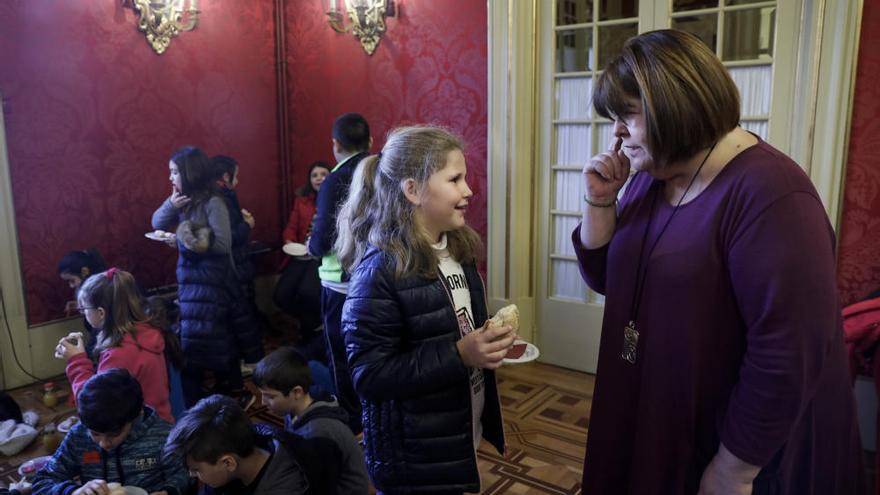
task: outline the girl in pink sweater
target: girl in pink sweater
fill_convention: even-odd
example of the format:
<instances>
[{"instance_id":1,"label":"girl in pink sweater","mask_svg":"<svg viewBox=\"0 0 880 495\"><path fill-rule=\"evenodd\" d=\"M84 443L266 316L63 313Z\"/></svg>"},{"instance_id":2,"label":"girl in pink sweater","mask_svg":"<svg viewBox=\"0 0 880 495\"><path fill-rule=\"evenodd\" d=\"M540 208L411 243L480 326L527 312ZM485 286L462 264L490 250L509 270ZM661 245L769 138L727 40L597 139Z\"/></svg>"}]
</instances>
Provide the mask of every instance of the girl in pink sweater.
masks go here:
<instances>
[{"instance_id":1,"label":"girl in pink sweater","mask_svg":"<svg viewBox=\"0 0 880 495\"><path fill-rule=\"evenodd\" d=\"M144 402L153 408L161 418L169 422L174 423L169 400L169 385L165 351L172 348L174 336L163 332L151 325L141 306L133 276L129 273L115 268L110 269L91 277L82 284L78 293L78 309L98 333L94 356L97 367L86 353L81 333L73 333L60 340L56 349L56 357L67 360L66 372L75 396L87 380L94 375L113 368L125 368L137 379L143 390Z\"/></svg>"}]
</instances>

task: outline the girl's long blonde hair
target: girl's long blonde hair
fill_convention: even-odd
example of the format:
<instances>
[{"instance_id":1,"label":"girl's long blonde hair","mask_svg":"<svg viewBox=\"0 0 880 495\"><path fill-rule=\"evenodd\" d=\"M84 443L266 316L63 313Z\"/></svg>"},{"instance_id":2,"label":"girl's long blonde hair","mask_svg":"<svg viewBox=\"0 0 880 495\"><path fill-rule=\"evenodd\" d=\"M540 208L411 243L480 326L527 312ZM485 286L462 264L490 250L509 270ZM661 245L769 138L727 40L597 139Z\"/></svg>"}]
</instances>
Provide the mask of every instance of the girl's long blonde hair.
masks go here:
<instances>
[{"instance_id":1,"label":"girl's long blonde hair","mask_svg":"<svg viewBox=\"0 0 880 495\"><path fill-rule=\"evenodd\" d=\"M95 350L95 357L99 356L103 351L120 345L126 334L132 334L136 338L136 324L149 321L141 305L134 277L128 272L114 268L97 274L84 281L78 292L79 303L91 308L104 308L105 316L103 327L98 334Z\"/></svg>"},{"instance_id":2,"label":"girl's long blonde hair","mask_svg":"<svg viewBox=\"0 0 880 495\"><path fill-rule=\"evenodd\" d=\"M337 217L337 231L336 252L343 267L350 273L361 262L370 243L386 253L395 261L395 275L399 278L414 275L437 277L437 257L426 232L416 221L415 206L404 195L402 184L407 179L413 179L421 189L425 187L431 175L444 168L449 152L463 149L462 141L447 130L433 126L410 126L395 129L390 132L380 154L370 156L361 161L354 175L348 197ZM481 248L481 242L477 233L467 225L447 233L447 247L451 256L460 262L472 262Z\"/></svg>"}]
</instances>

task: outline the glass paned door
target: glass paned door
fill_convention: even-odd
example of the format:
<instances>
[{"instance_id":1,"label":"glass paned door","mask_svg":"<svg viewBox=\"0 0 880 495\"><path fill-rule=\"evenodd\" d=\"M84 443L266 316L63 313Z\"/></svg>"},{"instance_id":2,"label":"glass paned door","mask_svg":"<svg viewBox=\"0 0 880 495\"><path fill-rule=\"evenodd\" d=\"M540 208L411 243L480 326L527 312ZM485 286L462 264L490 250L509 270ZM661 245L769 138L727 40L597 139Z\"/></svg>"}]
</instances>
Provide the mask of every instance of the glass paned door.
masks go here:
<instances>
[{"instance_id":1,"label":"glass paned door","mask_svg":"<svg viewBox=\"0 0 880 495\"><path fill-rule=\"evenodd\" d=\"M548 76L550 80L548 93L543 101L551 107L546 150L544 154L542 176L548 186L543 192L546 198L541 216L544 235L538 250L540 254L538 319L539 323L539 343L544 361L576 369L595 371L604 299L602 295L589 290L581 278L571 242L571 233L579 222L583 201L583 183L582 168L592 155L607 146L612 134L610 123L596 114L591 105L593 81L604 65L619 53L625 41L639 32L639 0L622 0L613 2L586 0L556 0L556 2L538 2L547 10L542 14L553 21L547 41L553 45L545 53L552 53L554 58Z\"/></svg>"},{"instance_id":2,"label":"glass paned door","mask_svg":"<svg viewBox=\"0 0 880 495\"><path fill-rule=\"evenodd\" d=\"M539 209L537 215L536 288L538 339L543 361L585 371L595 372L604 301L602 296L589 290L581 278L571 243L571 232L580 220L583 202L583 167L588 159L612 141L612 124L596 114L590 104L595 79L608 61L618 54L625 40L640 32L670 27L694 33L720 57L740 90L742 103L741 126L767 140L770 135L771 112L775 109L773 98L774 78L782 77L774 69L777 53L777 2L764 0L550 0L538 2L540 25L539 65L542 88L538 99L542 115L539 125L540 140Z\"/></svg>"},{"instance_id":3,"label":"glass paned door","mask_svg":"<svg viewBox=\"0 0 880 495\"><path fill-rule=\"evenodd\" d=\"M774 56L774 45L776 25L776 1L738 0L673 0L670 15L670 26L697 35L720 57L740 90L741 102L741 126L767 140L769 128Z\"/></svg>"}]
</instances>

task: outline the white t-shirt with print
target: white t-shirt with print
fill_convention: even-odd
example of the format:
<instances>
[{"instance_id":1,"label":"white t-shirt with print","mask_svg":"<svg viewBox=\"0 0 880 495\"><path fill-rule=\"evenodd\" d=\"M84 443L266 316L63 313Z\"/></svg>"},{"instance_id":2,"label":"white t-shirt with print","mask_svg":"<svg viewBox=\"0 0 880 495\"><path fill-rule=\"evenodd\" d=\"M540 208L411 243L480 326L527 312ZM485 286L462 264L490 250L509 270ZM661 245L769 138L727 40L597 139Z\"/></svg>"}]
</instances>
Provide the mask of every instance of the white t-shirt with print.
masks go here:
<instances>
[{"instance_id":1,"label":"white t-shirt with print","mask_svg":"<svg viewBox=\"0 0 880 495\"><path fill-rule=\"evenodd\" d=\"M447 249L447 237L444 233L439 243L432 245L438 257L439 268L444 284L450 296L457 317L459 329L463 337L474 330L474 323L469 286L463 269L460 263L451 257ZM485 405L485 391L483 370L479 368L469 368L471 396L474 449L478 448L482 435L482 425L480 419Z\"/></svg>"}]
</instances>

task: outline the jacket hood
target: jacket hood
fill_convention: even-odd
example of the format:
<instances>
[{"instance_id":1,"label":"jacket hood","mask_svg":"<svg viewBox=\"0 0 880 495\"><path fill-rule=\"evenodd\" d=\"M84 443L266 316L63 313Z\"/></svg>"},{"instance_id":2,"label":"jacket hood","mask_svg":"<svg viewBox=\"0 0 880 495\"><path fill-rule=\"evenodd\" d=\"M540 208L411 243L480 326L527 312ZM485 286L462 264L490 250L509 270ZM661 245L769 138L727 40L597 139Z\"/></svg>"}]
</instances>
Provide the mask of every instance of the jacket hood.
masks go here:
<instances>
[{"instance_id":1,"label":"jacket hood","mask_svg":"<svg viewBox=\"0 0 880 495\"><path fill-rule=\"evenodd\" d=\"M140 349L151 353L160 355L164 353L165 343L164 337L159 330L149 325L141 323L136 325L136 335L129 334L125 335L121 344L122 347L128 346L137 347Z\"/></svg>"},{"instance_id":2,"label":"jacket hood","mask_svg":"<svg viewBox=\"0 0 880 495\"><path fill-rule=\"evenodd\" d=\"M326 395L315 397L312 404L301 414L292 419L292 427L298 428L312 420L320 418L333 419L340 421L344 424L348 425L349 416L347 412L339 406L338 402L333 395Z\"/></svg>"},{"instance_id":3,"label":"jacket hood","mask_svg":"<svg viewBox=\"0 0 880 495\"><path fill-rule=\"evenodd\" d=\"M185 221L180 223L176 232L177 238L180 243L189 250L198 253L203 253L207 252L211 245L212 231L209 227L196 225L189 221Z\"/></svg>"}]
</instances>

